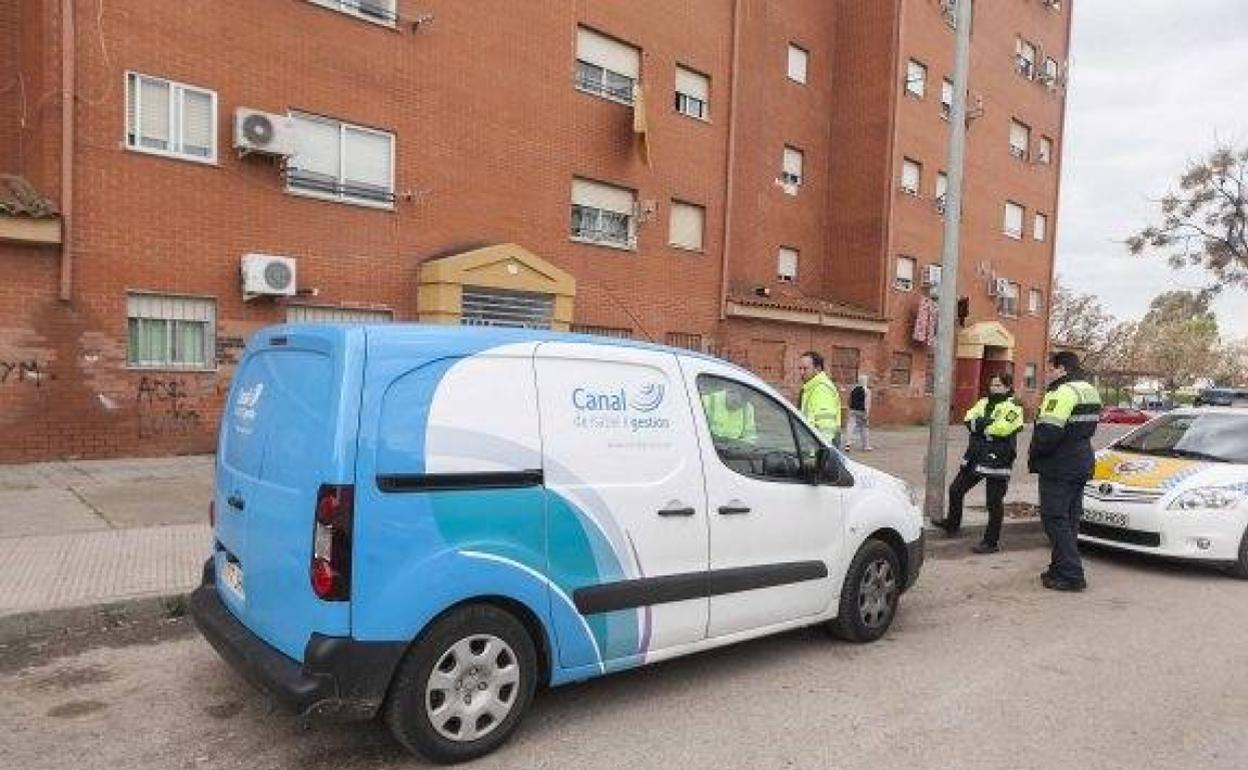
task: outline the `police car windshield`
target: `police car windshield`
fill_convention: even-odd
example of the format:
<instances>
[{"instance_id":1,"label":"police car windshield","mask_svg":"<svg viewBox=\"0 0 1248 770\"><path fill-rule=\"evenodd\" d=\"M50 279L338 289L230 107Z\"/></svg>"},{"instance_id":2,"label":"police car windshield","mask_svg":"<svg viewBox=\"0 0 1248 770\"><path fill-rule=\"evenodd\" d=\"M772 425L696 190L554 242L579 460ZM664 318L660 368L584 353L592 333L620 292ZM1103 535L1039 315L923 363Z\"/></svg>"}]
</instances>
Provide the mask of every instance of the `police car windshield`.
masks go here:
<instances>
[{"instance_id":1,"label":"police car windshield","mask_svg":"<svg viewBox=\"0 0 1248 770\"><path fill-rule=\"evenodd\" d=\"M1195 414L1167 415L1131 434L1118 443L1118 448L1144 454L1233 463L1248 463L1248 415L1206 413Z\"/></svg>"}]
</instances>

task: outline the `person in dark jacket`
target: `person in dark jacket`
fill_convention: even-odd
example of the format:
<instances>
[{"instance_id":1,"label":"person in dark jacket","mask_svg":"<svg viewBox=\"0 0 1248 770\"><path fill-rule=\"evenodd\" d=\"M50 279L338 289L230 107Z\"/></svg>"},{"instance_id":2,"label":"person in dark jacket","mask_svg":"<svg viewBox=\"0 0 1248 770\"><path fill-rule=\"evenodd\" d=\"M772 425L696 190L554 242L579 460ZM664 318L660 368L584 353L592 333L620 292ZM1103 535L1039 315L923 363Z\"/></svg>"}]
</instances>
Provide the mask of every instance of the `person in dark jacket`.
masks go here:
<instances>
[{"instance_id":1,"label":"person in dark jacket","mask_svg":"<svg viewBox=\"0 0 1248 770\"><path fill-rule=\"evenodd\" d=\"M987 504L989 519L981 541L971 549L976 553L991 553L999 550L999 539L1004 516L1004 501L1017 451L1017 435L1024 425L1024 409L1014 395L1012 376L1006 372L990 378L988 395L977 401L966 414L965 421L970 436L960 469L949 489L949 505L947 517L943 522L932 522L952 535L960 528L965 495L982 480L986 480Z\"/></svg>"},{"instance_id":2,"label":"person in dark jacket","mask_svg":"<svg viewBox=\"0 0 1248 770\"><path fill-rule=\"evenodd\" d=\"M1053 355L1050 360L1057 378L1052 381L1045 392L1029 451L1028 469L1039 474L1039 490L1041 519L1052 547L1050 567L1041 575L1042 584L1049 589L1065 591L1083 591L1087 586L1078 548L1077 535L1083 511L1082 500L1084 485L1094 475L1095 455L1091 442L1099 423L1102 406L1099 394L1074 353L1063 351Z\"/></svg>"}]
</instances>

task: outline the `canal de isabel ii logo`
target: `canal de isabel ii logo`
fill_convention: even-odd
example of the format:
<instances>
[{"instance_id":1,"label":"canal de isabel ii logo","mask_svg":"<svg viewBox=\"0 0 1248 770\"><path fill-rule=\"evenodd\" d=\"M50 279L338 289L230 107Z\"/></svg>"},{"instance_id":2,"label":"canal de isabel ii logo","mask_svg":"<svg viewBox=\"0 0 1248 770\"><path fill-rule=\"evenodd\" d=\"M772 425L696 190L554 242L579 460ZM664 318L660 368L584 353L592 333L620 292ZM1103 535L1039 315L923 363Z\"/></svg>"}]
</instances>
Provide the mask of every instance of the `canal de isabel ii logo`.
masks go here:
<instances>
[{"instance_id":1,"label":"canal de isabel ii logo","mask_svg":"<svg viewBox=\"0 0 1248 770\"><path fill-rule=\"evenodd\" d=\"M628 428L633 432L666 428L671 424L669 418L652 416L664 403L666 391L665 385L661 383L649 383L632 388L591 388L582 386L574 389L571 394L572 405L576 411L575 424L582 428L607 429ZM630 412L641 416L629 416Z\"/></svg>"}]
</instances>

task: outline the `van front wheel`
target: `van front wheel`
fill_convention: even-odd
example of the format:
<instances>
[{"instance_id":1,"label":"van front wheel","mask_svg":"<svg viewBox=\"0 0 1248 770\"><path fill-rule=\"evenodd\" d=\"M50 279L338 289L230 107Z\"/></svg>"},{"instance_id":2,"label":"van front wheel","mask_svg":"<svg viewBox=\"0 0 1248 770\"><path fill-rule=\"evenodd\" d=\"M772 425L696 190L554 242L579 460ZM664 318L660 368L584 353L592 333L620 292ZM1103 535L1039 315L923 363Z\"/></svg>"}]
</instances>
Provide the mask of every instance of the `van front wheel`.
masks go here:
<instances>
[{"instance_id":1,"label":"van front wheel","mask_svg":"<svg viewBox=\"0 0 1248 770\"><path fill-rule=\"evenodd\" d=\"M437 763L463 762L490 753L509 738L531 702L536 685L537 661L534 644L524 626L508 612L490 605L472 605L457 609L436 621L406 655L395 676L385 710L385 720L395 738L409 750Z\"/></svg>"},{"instance_id":2,"label":"van front wheel","mask_svg":"<svg viewBox=\"0 0 1248 770\"><path fill-rule=\"evenodd\" d=\"M870 539L862 545L850 565L841 594L837 617L829 625L830 632L838 638L855 643L873 642L882 637L888 630L895 616L901 591L902 578L898 556L892 547L880 540Z\"/></svg>"}]
</instances>

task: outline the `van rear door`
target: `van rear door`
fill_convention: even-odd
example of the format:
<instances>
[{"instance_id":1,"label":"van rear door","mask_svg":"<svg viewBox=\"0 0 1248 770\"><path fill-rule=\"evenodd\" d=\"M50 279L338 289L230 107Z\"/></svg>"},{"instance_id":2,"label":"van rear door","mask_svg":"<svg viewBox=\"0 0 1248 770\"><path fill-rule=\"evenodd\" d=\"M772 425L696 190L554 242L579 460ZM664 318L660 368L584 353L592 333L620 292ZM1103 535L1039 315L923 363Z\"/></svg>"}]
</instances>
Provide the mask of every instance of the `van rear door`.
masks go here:
<instances>
[{"instance_id":1,"label":"van rear door","mask_svg":"<svg viewBox=\"0 0 1248 770\"><path fill-rule=\"evenodd\" d=\"M363 330L328 326L275 327L255 334L235 377L221 421L215 491L217 588L227 606L252 631L290 657L301 661L310 634L348 635L350 627L349 602L320 600L312 590L310 574L316 505L322 488L348 488L352 485L363 347Z\"/></svg>"}]
</instances>

